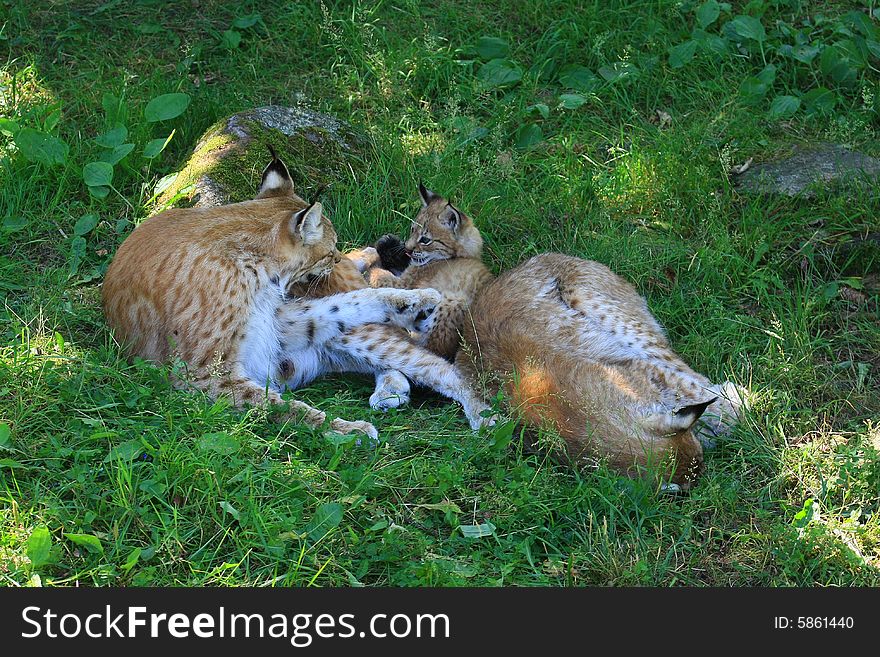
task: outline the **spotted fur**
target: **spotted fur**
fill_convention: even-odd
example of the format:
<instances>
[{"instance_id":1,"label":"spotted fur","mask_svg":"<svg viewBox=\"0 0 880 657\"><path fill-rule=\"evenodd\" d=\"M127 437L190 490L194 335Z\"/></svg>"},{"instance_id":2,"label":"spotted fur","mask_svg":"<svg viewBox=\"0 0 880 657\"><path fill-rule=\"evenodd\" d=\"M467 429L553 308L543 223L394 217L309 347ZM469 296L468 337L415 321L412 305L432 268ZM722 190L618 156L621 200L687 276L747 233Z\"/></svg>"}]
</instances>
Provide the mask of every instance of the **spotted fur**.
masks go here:
<instances>
[{"instance_id":1,"label":"spotted fur","mask_svg":"<svg viewBox=\"0 0 880 657\"><path fill-rule=\"evenodd\" d=\"M528 424L553 426L566 441L568 452L576 458L603 457L622 472L633 473L648 465L669 461L671 481L686 488L703 466L703 452L698 433L724 434L736 420L744 402L738 388L729 382L717 386L688 366L672 349L663 330L633 286L599 263L559 254L543 254L499 276L479 293L472 307L472 322L465 325L463 346L455 362L474 381L488 377L496 387L503 387Z\"/></svg>"}]
</instances>

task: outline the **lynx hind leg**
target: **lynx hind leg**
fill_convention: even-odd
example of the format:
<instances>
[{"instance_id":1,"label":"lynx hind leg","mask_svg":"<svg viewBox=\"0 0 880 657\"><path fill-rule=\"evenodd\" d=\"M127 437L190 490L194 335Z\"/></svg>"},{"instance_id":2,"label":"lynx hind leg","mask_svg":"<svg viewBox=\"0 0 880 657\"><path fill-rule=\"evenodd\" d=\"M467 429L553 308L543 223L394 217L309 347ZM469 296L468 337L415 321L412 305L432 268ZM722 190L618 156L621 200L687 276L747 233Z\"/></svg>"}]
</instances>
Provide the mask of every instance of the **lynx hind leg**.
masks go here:
<instances>
[{"instance_id":1,"label":"lynx hind leg","mask_svg":"<svg viewBox=\"0 0 880 657\"><path fill-rule=\"evenodd\" d=\"M376 385L374 393L369 398L370 407L376 410L386 411L392 408L397 408L408 404L410 400L410 385L408 379L400 372L391 370L381 372L376 375Z\"/></svg>"},{"instance_id":2,"label":"lynx hind leg","mask_svg":"<svg viewBox=\"0 0 880 657\"><path fill-rule=\"evenodd\" d=\"M458 350L460 341L460 334L465 321L470 321L467 301L463 297L445 294L443 299L426 322L424 328L417 326L417 330L422 333L419 342L429 350L447 359L452 360Z\"/></svg>"},{"instance_id":3,"label":"lynx hind leg","mask_svg":"<svg viewBox=\"0 0 880 657\"><path fill-rule=\"evenodd\" d=\"M286 403L277 391L259 386L252 380L242 376L215 376L205 373L191 379L189 383L207 393L210 397L215 398L222 396L230 399L234 407L240 409L247 405L254 406L260 406L266 403L283 407ZM326 414L301 401L291 399L289 403L289 410L283 413L283 418L300 420L311 427L320 427L326 419Z\"/></svg>"},{"instance_id":4,"label":"lynx hind leg","mask_svg":"<svg viewBox=\"0 0 880 657\"><path fill-rule=\"evenodd\" d=\"M485 424L494 424L494 418L483 418L482 413L490 408L451 363L411 342L400 330L383 325L367 325L353 330L341 338L332 342L328 346L354 361L360 371L367 369L375 371L397 370L416 383L430 388L462 404L471 428L475 430Z\"/></svg>"}]
</instances>

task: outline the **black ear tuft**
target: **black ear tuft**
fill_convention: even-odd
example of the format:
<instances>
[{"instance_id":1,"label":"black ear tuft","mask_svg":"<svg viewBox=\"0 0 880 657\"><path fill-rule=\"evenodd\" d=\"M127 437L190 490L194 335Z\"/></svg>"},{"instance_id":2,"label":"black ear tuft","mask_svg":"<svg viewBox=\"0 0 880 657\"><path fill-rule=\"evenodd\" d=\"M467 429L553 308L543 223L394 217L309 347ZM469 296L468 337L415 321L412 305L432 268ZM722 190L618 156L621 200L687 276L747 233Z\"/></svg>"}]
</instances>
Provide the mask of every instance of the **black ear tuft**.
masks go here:
<instances>
[{"instance_id":1,"label":"black ear tuft","mask_svg":"<svg viewBox=\"0 0 880 657\"><path fill-rule=\"evenodd\" d=\"M426 188L421 181L419 184L419 193L421 197L424 207L428 205L434 200L440 196Z\"/></svg>"},{"instance_id":2,"label":"black ear tuft","mask_svg":"<svg viewBox=\"0 0 880 657\"><path fill-rule=\"evenodd\" d=\"M718 397L716 397L707 401L685 406L675 412L675 417L688 421L692 424L696 422L702 415L706 411L707 407L716 401Z\"/></svg>"},{"instance_id":3,"label":"black ear tuft","mask_svg":"<svg viewBox=\"0 0 880 657\"><path fill-rule=\"evenodd\" d=\"M311 196L312 200L311 201L312 206L316 202L320 201L321 197L326 191L330 185L324 184L315 191Z\"/></svg>"},{"instance_id":4,"label":"black ear tuft","mask_svg":"<svg viewBox=\"0 0 880 657\"><path fill-rule=\"evenodd\" d=\"M386 234L377 240L375 247L380 257L381 267L398 276L409 266L411 258L407 253L404 244L402 240L396 236L391 234Z\"/></svg>"},{"instance_id":5,"label":"black ear tuft","mask_svg":"<svg viewBox=\"0 0 880 657\"><path fill-rule=\"evenodd\" d=\"M269 144L267 145L273 160L267 165L262 174L260 187L256 198L264 198L274 196L279 196L288 195L293 193L293 183L291 177L287 168L283 161L279 158L273 146Z\"/></svg>"}]
</instances>

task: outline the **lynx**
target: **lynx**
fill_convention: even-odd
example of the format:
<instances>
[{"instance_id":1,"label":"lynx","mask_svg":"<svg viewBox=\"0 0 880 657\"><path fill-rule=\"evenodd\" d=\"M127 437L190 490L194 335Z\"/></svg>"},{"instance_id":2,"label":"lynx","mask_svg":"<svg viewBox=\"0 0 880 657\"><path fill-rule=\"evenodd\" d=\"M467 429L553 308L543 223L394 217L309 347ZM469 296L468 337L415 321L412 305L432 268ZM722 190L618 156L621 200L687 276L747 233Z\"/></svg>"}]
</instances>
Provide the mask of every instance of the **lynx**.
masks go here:
<instances>
[{"instance_id":1,"label":"lynx","mask_svg":"<svg viewBox=\"0 0 880 657\"><path fill-rule=\"evenodd\" d=\"M664 331L634 287L602 264L560 254L538 255L495 279L481 290L471 308L472 321L464 325L463 347L455 362L473 382L489 379L494 390L502 387L529 426L551 425L565 441L568 453L576 459L603 457L617 470L632 476L649 464L669 463L668 475L674 488L688 488L703 466L703 451L698 436L724 434L736 420L744 403L739 389L729 381L717 386L693 370L672 350ZM703 427L694 428L702 416Z\"/></svg>"},{"instance_id":2,"label":"lynx","mask_svg":"<svg viewBox=\"0 0 880 657\"><path fill-rule=\"evenodd\" d=\"M430 351L452 361L458 349L463 324L469 320L469 308L478 291L494 278L482 261L483 240L472 219L444 198L419 184L422 207L412 226L411 233L405 244L394 235L383 236L377 243L374 257L367 253L367 265L374 264L377 255L383 267L372 266L368 270L369 285L376 288L437 289L444 296L432 315L430 330L418 334L418 342ZM406 380L381 380L370 400L374 405L379 399L384 406L398 406L409 401L409 386Z\"/></svg>"},{"instance_id":3,"label":"lynx","mask_svg":"<svg viewBox=\"0 0 880 657\"><path fill-rule=\"evenodd\" d=\"M450 364L405 340L406 332L424 329L441 297L435 290L358 289L311 298L288 296L299 288L327 286L336 268L350 267L336 249L336 233L317 202L308 204L295 193L286 165L274 154L263 173L259 192L254 200L213 208L170 209L144 221L123 241L106 275L102 292L105 316L132 353L154 361L183 360L187 371L175 380L177 386L191 385L212 397L227 396L238 408L244 404L284 404L279 393L284 387L297 388L325 372L397 370L462 402L473 427L479 426L485 405L457 375ZM312 428L324 424L325 413L294 399L287 417L300 417ZM361 431L374 438L379 434L370 423L336 418L329 426L341 432ZM383 340L381 350L373 342Z\"/></svg>"}]
</instances>

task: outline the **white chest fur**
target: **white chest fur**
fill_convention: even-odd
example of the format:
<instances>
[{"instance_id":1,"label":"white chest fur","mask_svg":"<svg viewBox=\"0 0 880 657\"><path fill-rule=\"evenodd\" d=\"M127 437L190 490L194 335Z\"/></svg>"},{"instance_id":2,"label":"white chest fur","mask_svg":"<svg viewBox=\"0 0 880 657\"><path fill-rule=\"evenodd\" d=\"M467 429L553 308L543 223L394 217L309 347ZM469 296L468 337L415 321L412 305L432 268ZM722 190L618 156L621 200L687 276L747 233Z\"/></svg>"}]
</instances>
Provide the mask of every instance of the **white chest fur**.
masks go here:
<instances>
[{"instance_id":1,"label":"white chest fur","mask_svg":"<svg viewBox=\"0 0 880 657\"><path fill-rule=\"evenodd\" d=\"M239 353L239 359L244 375L262 387L268 381L271 388L278 387L273 377L279 356L279 340L275 320L276 311L283 301L277 286L264 287L256 294Z\"/></svg>"}]
</instances>

